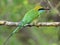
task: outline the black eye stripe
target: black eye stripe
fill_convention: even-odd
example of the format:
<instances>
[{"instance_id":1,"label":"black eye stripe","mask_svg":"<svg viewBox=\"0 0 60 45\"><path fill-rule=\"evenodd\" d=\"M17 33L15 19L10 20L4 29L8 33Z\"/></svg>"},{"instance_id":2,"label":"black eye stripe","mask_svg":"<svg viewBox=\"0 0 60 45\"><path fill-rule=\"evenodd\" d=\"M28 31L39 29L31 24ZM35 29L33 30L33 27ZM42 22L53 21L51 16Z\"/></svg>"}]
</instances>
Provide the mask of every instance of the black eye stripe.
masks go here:
<instances>
[{"instance_id":1,"label":"black eye stripe","mask_svg":"<svg viewBox=\"0 0 60 45\"><path fill-rule=\"evenodd\" d=\"M40 8L39 10L44 10L44 8Z\"/></svg>"},{"instance_id":2,"label":"black eye stripe","mask_svg":"<svg viewBox=\"0 0 60 45\"><path fill-rule=\"evenodd\" d=\"M38 11L43 10L51 10L49 9L42 8L38 9Z\"/></svg>"}]
</instances>

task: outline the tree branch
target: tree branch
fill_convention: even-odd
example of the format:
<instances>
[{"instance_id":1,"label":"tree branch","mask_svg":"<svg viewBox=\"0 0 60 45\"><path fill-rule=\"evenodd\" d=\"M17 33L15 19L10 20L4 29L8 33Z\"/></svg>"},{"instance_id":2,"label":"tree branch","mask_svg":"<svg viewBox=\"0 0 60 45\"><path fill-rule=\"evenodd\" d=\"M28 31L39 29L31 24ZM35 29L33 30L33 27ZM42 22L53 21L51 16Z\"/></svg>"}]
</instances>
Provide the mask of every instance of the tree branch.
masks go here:
<instances>
[{"instance_id":1,"label":"tree branch","mask_svg":"<svg viewBox=\"0 0 60 45\"><path fill-rule=\"evenodd\" d=\"M50 0L47 0L47 1L51 8L56 10L58 15L60 16L60 13L58 9L57 8L58 5L59 7L60 1L56 7L55 7L51 4Z\"/></svg>"},{"instance_id":2,"label":"tree branch","mask_svg":"<svg viewBox=\"0 0 60 45\"><path fill-rule=\"evenodd\" d=\"M36 27L43 26L60 26L60 22L39 22L36 24L31 24L33 23L24 25L29 27L33 26L38 26ZM18 26L19 24L19 22L15 22L5 21L0 21L0 25L12 26Z\"/></svg>"}]
</instances>

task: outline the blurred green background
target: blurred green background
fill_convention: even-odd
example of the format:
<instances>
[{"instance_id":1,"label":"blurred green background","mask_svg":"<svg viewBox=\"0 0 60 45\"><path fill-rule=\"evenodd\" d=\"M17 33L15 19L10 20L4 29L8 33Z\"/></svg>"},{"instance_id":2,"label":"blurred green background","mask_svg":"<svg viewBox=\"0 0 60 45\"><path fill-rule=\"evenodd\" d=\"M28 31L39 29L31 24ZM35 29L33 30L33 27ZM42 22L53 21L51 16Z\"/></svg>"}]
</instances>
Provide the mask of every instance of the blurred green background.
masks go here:
<instances>
[{"instance_id":1,"label":"blurred green background","mask_svg":"<svg viewBox=\"0 0 60 45\"><path fill-rule=\"evenodd\" d=\"M7 45L60 45L59 42L60 44L60 27L59 26L55 27L57 26L53 27L54 26L46 27L47 26L43 27L37 27L33 26L35 27L28 27L24 28L17 33L13 35L7 43ZM22 19L26 12L30 10L39 3L44 7L48 7L51 8L47 1L47 0L0 0L0 20L5 20L9 21L18 22ZM57 14L57 10L60 12L60 5L59 7L60 2L59 4L60 0L48 0L49 1L51 2L52 6L57 7L57 9L58 10L52 9L51 10L49 13L45 13L45 14L38 18L38 22L55 22L53 21L57 22L56 21L59 22L60 22L60 17L58 13ZM0 26L0 45L3 45L4 42L8 36L16 27L8 26Z\"/></svg>"}]
</instances>

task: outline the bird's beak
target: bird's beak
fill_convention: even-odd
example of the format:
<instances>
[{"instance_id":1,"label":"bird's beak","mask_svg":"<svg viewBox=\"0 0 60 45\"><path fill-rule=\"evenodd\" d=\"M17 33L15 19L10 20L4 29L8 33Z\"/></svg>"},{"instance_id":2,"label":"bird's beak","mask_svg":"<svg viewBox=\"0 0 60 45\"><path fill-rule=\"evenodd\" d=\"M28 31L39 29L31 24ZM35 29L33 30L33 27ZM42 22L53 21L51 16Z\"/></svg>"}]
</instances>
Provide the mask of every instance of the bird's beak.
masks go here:
<instances>
[{"instance_id":1,"label":"bird's beak","mask_svg":"<svg viewBox=\"0 0 60 45\"><path fill-rule=\"evenodd\" d=\"M44 10L49 10L51 9L44 8Z\"/></svg>"},{"instance_id":2,"label":"bird's beak","mask_svg":"<svg viewBox=\"0 0 60 45\"><path fill-rule=\"evenodd\" d=\"M45 10L51 10L48 8L42 8Z\"/></svg>"}]
</instances>

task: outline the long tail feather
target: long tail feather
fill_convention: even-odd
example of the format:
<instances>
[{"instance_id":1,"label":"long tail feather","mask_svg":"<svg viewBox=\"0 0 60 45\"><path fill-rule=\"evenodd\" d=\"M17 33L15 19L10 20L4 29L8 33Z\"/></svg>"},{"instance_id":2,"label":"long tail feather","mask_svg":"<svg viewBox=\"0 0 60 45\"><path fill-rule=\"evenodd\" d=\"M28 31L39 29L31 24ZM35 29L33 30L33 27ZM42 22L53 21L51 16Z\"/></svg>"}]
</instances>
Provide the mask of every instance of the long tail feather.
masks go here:
<instances>
[{"instance_id":1,"label":"long tail feather","mask_svg":"<svg viewBox=\"0 0 60 45\"><path fill-rule=\"evenodd\" d=\"M12 32L8 37L3 44L4 45L8 44L7 43L7 42L13 34Z\"/></svg>"},{"instance_id":2,"label":"long tail feather","mask_svg":"<svg viewBox=\"0 0 60 45\"><path fill-rule=\"evenodd\" d=\"M22 28L23 27L17 27L8 37L3 44L4 45L6 45L8 40L12 37L10 36L14 36L12 35L15 34L18 30Z\"/></svg>"}]
</instances>

